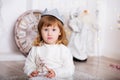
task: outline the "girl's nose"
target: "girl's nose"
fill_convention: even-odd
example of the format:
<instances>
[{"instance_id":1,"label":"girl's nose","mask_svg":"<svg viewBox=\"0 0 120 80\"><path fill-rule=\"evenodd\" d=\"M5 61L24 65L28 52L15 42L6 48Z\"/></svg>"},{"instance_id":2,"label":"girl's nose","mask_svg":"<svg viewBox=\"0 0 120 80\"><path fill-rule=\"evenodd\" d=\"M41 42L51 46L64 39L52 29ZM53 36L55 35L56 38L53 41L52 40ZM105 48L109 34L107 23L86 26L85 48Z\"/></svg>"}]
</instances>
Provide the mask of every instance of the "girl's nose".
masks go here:
<instances>
[{"instance_id":1,"label":"girl's nose","mask_svg":"<svg viewBox=\"0 0 120 80\"><path fill-rule=\"evenodd\" d=\"M52 33L52 31L50 29L48 32L48 35L51 35Z\"/></svg>"}]
</instances>

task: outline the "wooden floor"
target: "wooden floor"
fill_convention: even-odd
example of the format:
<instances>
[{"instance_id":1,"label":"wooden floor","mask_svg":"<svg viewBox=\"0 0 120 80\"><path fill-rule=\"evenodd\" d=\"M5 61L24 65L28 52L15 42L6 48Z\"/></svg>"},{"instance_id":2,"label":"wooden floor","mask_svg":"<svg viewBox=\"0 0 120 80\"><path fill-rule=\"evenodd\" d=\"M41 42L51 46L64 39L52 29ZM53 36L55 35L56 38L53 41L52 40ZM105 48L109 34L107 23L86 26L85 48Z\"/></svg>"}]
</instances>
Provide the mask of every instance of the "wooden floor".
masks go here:
<instances>
[{"instance_id":1,"label":"wooden floor","mask_svg":"<svg viewBox=\"0 0 120 80\"><path fill-rule=\"evenodd\" d=\"M88 61L84 63L81 63L75 62L76 68L76 72L79 71L89 74L95 77L97 78L95 79L94 77L94 79L95 80L99 79L97 80L120 80L120 68L116 68L116 65L120 67L120 60L114 60L109 58L103 57L91 57L87 59L89 60ZM94 80L92 79L90 79L88 80Z\"/></svg>"},{"instance_id":2,"label":"wooden floor","mask_svg":"<svg viewBox=\"0 0 120 80\"><path fill-rule=\"evenodd\" d=\"M76 69L75 71L75 75L78 75L74 77L78 77L74 79L77 80L86 80L84 79L91 80L120 80L120 60L114 60L109 58L103 57L89 57L87 62L74 62L75 64ZM0 61L0 80L26 80L26 76L25 75L23 72L24 61ZM87 77L88 74L88 76L90 76L94 77L94 79L92 78L84 78L82 77ZM85 74L86 76L81 76L81 75Z\"/></svg>"}]
</instances>

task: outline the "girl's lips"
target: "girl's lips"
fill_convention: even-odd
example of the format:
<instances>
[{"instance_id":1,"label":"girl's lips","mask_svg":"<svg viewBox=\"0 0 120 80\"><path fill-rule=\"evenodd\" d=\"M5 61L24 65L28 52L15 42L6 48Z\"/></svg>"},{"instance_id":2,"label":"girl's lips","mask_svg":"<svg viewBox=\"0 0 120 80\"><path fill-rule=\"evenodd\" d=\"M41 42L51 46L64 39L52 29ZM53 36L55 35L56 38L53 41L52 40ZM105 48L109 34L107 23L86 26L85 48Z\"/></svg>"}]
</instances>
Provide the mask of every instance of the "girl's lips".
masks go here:
<instances>
[{"instance_id":1,"label":"girl's lips","mask_svg":"<svg viewBox=\"0 0 120 80\"><path fill-rule=\"evenodd\" d=\"M48 37L47 39L52 39L52 37Z\"/></svg>"}]
</instances>

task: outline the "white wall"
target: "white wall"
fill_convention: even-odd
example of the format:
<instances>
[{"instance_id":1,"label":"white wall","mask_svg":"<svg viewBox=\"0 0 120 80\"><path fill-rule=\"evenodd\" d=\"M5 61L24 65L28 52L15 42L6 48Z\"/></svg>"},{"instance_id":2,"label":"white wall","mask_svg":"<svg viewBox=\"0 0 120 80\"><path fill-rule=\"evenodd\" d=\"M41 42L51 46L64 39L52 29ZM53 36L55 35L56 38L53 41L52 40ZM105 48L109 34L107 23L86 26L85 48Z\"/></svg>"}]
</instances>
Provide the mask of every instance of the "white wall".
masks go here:
<instances>
[{"instance_id":1,"label":"white wall","mask_svg":"<svg viewBox=\"0 0 120 80\"><path fill-rule=\"evenodd\" d=\"M101 1L99 0L99 4L98 2L99 6L98 5L99 13L99 19L98 23L99 22L100 29L99 36L100 34L100 39L99 43L100 47L99 46L100 50L100 54L104 56L110 57L111 58L120 59L120 30L119 28L120 26L119 26L117 21L120 20L120 7L119 9L120 5L120 0L103 0Z\"/></svg>"},{"instance_id":2,"label":"white wall","mask_svg":"<svg viewBox=\"0 0 120 80\"><path fill-rule=\"evenodd\" d=\"M18 17L19 16L25 11L26 11L26 1L24 0L9 0L11 1L6 0L2 0L2 8L1 12L2 20L2 26L0 26L0 32L1 30L0 37L1 37L0 42L0 52L2 52L6 53L14 51L18 51L16 47L13 34L14 34L14 24Z\"/></svg>"},{"instance_id":3,"label":"white wall","mask_svg":"<svg viewBox=\"0 0 120 80\"><path fill-rule=\"evenodd\" d=\"M14 36L14 24L17 19L22 13L26 11L26 1L24 0L1 0L2 4L1 9L1 16L2 20L1 18L0 34L0 60L7 59L12 59L10 60L14 59L18 60L19 58L19 57L23 59L23 57L18 53L20 53L15 43Z\"/></svg>"}]
</instances>

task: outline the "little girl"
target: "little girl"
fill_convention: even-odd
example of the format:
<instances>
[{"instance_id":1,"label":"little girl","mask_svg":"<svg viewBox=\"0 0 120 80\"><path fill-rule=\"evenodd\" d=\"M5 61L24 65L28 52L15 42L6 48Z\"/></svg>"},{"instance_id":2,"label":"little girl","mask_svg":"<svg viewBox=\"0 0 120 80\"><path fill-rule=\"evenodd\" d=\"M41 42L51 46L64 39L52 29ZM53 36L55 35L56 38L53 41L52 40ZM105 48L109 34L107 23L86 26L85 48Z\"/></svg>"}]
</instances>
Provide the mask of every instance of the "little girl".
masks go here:
<instances>
[{"instance_id":1,"label":"little girl","mask_svg":"<svg viewBox=\"0 0 120 80\"><path fill-rule=\"evenodd\" d=\"M41 18L38 25L39 39L39 46L33 46L26 59L25 65L24 67L24 71L31 80L42 80L43 77L43 80L68 80L72 79L72 77L74 73L74 67L72 54L71 54L69 49L66 47L67 43L67 40L66 35L64 29L64 23L62 18L59 14L57 10L58 9L53 9L55 10L47 11L47 10L42 13Z\"/></svg>"}]
</instances>

